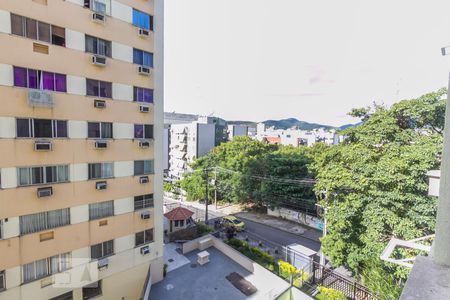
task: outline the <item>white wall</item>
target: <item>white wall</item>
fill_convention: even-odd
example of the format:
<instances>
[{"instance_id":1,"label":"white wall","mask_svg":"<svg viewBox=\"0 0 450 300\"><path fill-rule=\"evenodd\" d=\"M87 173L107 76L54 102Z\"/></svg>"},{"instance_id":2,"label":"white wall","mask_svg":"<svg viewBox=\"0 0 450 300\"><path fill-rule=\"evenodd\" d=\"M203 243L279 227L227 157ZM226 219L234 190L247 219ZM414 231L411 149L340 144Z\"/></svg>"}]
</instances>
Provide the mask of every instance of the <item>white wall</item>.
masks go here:
<instances>
[{"instance_id":1,"label":"white wall","mask_svg":"<svg viewBox=\"0 0 450 300\"><path fill-rule=\"evenodd\" d=\"M69 168L70 170L70 178L71 182L75 182L84 181L88 180L88 164L86 163L81 163L79 164L71 164Z\"/></svg>"},{"instance_id":2,"label":"white wall","mask_svg":"<svg viewBox=\"0 0 450 300\"><path fill-rule=\"evenodd\" d=\"M86 78L77 76L69 75L67 75L67 93L72 94L84 96L86 95Z\"/></svg>"},{"instance_id":3,"label":"white wall","mask_svg":"<svg viewBox=\"0 0 450 300\"><path fill-rule=\"evenodd\" d=\"M16 124L15 118L11 117L0 117L0 138L15 138L16 134L16 127L15 122Z\"/></svg>"},{"instance_id":4,"label":"white wall","mask_svg":"<svg viewBox=\"0 0 450 300\"><path fill-rule=\"evenodd\" d=\"M123 252L124 251L134 248L135 242L135 235L133 234L134 235L129 235L118 238L114 240L114 248L115 253Z\"/></svg>"},{"instance_id":5,"label":"white wall","mask_svg":"<svg viewBox=\"0 0 450 300\"><path fill-rule=\"evenodd\" d=\"M66 28L66 47L68 48L85 52L85 34L81 32L71 30Z\"/></svg>"},{"instance_id":6,"label":"white wall","mask_svg":"<svg viewBox=\"0 0 450 300\"><path fill-rule=\"evenodd\" d=\"M134 137L134 124L124 123L113 123L113 134L115 139L133 139Z\"/></svg>"},{"instance_id":7,"label":"white wall","mask_svg":"<svg viewBox=\"0 0 450 300\"><path fill-rule=\"evenodd\" d=\"M115 42L112 42L112 58L115 59L121 60L126 62L133 63L133 48L127 45Z\"/></svg>"},{"instance_id":8,"label":"white wall","mask_svg":"<svg viewBox=\"0 0 450 300\"><path fill-rule=\"evenodd\" d=\"M15 85L14 84L13 73L13 66L11 65L4 64L0 64L0 85L11 86Z\"/></svg>"},{"instance_id":9,"label":"white wall","mask_svg":"<svg viewBox=\"0 0 450 300\"><path fill-rule=\"evenodd\" d=\"M126 22L131 23L132 23L132 9L131 7L121 3L117 1L112 0L111 3L111 16L112 16Z\"/></svg>"},{"instance_id":10,"label":"white wall","mask_svg":"<svg viewBox=\"0 0 450 300\"><path fill-rule=\"evenodd\" d=\"M133 101L133 86L131 86L123 84L116 83L112 83L112 91L113 99L116 100Z\"/></svg>"},{"instance_id":11,"label":"white wall","mask_svg":"<svg viewBox=\"0 0 450 300\"><path fill-rule=\"evenodd\" d=\"M20 266L18 266L13 268L5 270L6 276L6 288L9 289L16 286L19 286L21 282L21 270Z\"/></svg>"},{"instance_id":12,"label":"white wall","mask_svg":"<svg viewBox=\"0 0 450 300\"><path fill-rule=\"evenodd\" d=\"M15 166L10 168L2 168L0 169L1 177L1 188L5 189L8 188L13 188L17 187L17 175Z\"/></svg>"},{"instance_id":13,"label":"white wall","mask_svg":"<svg viewBox=\"0 0 450 300\"><path fill-rule=\"evenodd\" d=\"M77 138L82 139L87 138L87 122L85 121L79 121L69 120L68 123L68 134L69 138Z\"/></svg>"},{"instance_id":14,"label":"white wall","mask_svg":"<svg viewBox=\"0 0 450 300\"><path fill-rule=\"evenodd\" d=\"M66 0L66 1L82 6L84 6L84 0Z\"/></svg>"},{"instance_id":15,"label":"white wall","mask_svg":"<svg viewBox=\"0 0 450 300\"><path fill-rule=\"evenodd\" d=\"M0 32L11 34L11 19L10 14L8 11L0 10Z\"/></svg>"},{"instance_id":16,"label":"white wall","mask_svg":"<svg viewBox=\"0 0 450 300\"><path fill-rule=\"evenodd\" d=\"M133 197L130 197L126 198L118 199L114 200L114 214L117 215L133 212L134 210L134 199Z\"/></svg>"},{"instance_id":17,"label":"white wall","mask_svg":"<svg viewBox=\"0 0 450 300\"><path fill-rule=\"evenodd\" d=\"M215 147L215 125L213 124L198 124L197 141L197 157L200 157L206 155L209 151Z\"/></svg>"},{"instance_id":18,"label":"white wall","mask_svg":"<svg viewBox=\"0 0 450 300\"><path fill-rule=\"evenodd\" d=\"M3 228L4 238L6 239L19 236L20 234L20 221L19 217L9 217L7 222L5 219L3 222Z\"/></svg>"},{"instance_id":19,"label":"white wall","mask_svg":"<svg viewBox=\"0 0 450 300\"><path fill-rule=\"evenodd\" d=\"M114 164L114 177L124 177L133 176L134 174L134 161L115 161Z\"/></svg>"},{"instance_id":20,"label":"white wall","mask_svg":"<svg viewBox=\"0 0 450 300\"><path fill-rule=\"evenodd\" d=\"M70 210L70 218L71 224L76 224L89 221L89 205L80 205L82 206L71 207Z\"/></svg>"}]
</instances>

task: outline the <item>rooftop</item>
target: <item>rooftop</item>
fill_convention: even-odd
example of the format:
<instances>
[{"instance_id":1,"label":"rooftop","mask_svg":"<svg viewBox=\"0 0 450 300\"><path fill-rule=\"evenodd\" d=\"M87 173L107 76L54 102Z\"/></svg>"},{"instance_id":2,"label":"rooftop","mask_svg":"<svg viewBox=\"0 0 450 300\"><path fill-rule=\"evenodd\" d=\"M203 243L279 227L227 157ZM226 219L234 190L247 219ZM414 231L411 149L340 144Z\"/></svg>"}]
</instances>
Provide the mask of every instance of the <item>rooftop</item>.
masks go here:
<instances>
[{"instance_id":1,"label":"rooftop","mask_svg":"<svg viewBox=\"0 0 450 300\"><path fill-rule=\"evenodd\" d=\"M169 220L175 221L180 220L185 220L191 218L194 213L191 211L185 208L181 207L177 207L164 214L165 217Z\"/></svg>"},{"instance_id":2,"label":"rooftop","mask_svg":"<svg viewBox=\"0 0 450 300\"><path fill-rule=\"evenodd\" d=\"M152 286L149 299L160 299L183 300L187 299L206 300L214 299L218 300L263 299L275 299L275 296L281 294L289 287L289 284L274 274L268 271L263 273L251 273L233 260L214 247L209 247L206 251L210 252L210 262L201 266L196 263L199 250L195 250L185 255L190 262L168 273L166 278L162 281ZM234 272L238 273L258 289L253 295L247 296L230 283L225 277ZM310 299L306 294L304 299Z\"/></svg>"}]
</instances>

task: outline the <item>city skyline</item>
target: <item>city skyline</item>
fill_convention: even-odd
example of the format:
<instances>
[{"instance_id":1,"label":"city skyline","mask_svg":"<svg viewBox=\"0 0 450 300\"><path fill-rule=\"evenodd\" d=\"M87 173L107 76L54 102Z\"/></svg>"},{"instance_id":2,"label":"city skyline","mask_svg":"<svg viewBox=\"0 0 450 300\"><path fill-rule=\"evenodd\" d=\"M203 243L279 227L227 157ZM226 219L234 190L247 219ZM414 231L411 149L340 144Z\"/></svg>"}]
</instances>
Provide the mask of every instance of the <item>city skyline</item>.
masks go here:
<instances>
[{"instance_id":1,"label":"city skyline","mask_svg":"<svg viewBox=\"0 0 450 300\"><path fill-rule=\"evenodd\" d=\"M375 101L389 106L403 99L410 99L438 89L447 85L449 62L440 55L440 47L450 45L450 36L445 32L450 23L445 13L450 4L440 0L433 1L433 5L418 1L379 1L375 3L363 3L353 0L339 2L323 1L311 3L287 0L274 3L270 1L214 1L198 0L185 3L179 0L171 0L166 2L166 102L165 111L218 116L228 120L262 121L272 119L296 118L302 121L338 126L359 121L346 115L352 108L368 106Z\"/></svg>"}]
</instances>

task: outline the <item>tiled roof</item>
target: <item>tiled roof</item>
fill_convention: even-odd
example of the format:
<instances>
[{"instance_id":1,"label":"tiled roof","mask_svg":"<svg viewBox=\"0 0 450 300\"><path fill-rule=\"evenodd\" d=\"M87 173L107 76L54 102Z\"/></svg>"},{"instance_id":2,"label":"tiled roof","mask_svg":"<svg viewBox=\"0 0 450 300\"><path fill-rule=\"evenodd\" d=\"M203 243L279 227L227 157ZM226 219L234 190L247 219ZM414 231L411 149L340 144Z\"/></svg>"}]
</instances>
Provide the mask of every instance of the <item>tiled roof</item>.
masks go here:
<instances>
[{"instance_id":1,"label":"tiled roof","mask_svg":"<svg viewBox=\"0 0 450 300\"><path fill-rule=\"evenodd\" d=\"M169 220L175 221L178 220L185 220L191 218L194 213L191 211L185 208L181 207L177 207L163 215Z\"/></svg>"}]
</instances>

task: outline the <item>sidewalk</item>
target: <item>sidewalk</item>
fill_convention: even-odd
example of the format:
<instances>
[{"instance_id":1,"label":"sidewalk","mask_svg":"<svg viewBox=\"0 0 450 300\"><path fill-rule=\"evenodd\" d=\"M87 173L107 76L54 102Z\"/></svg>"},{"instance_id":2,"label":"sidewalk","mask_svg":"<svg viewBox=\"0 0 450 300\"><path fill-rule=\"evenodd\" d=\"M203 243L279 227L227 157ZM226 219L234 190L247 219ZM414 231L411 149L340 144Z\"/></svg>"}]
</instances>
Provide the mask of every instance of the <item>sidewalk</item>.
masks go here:
<instances>
[{"instance_id":1,"label":"sidewalk","mask_svg":"<svg viewBox=\"0 0 450 300\"><path fill-rule=\"evenodd\" d=\"M266 225L272 227L307 238L313 240L320 242L320 237L322 237L322 232L294 222L271 216L264 214L257 213L251 212L240 212L235 214L237 217Z\"/></svg>"}]
</instances>

